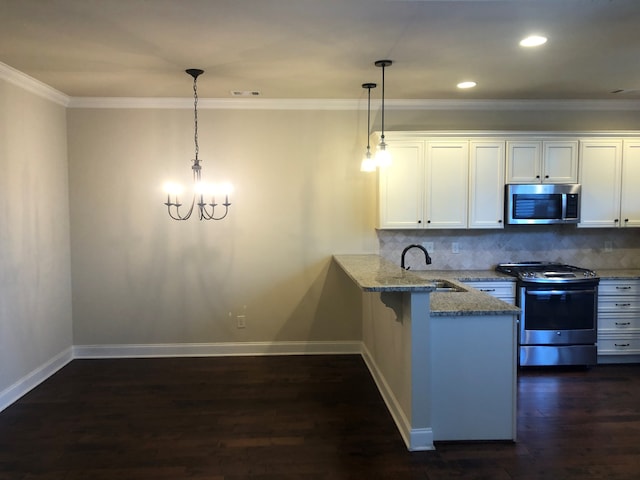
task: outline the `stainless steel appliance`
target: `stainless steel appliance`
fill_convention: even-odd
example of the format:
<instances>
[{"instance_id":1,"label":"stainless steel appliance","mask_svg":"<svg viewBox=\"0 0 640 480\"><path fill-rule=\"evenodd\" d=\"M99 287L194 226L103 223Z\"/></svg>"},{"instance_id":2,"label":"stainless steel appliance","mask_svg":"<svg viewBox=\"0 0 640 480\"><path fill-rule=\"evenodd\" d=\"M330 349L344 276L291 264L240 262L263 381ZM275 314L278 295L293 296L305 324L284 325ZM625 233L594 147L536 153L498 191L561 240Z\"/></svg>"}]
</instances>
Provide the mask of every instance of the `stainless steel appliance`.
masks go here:
<instances>
[{"instance_id":1,"label":"stainless steel appliance","mask_svg":"<svg viewBox=\"0 0 640 480\"><path fill-rule=\"evenodd\" d=\"M497 271L517 277L517 290L516 303L521 309L519 324L519 365L524 366L580 365L593 365L597 363L597 296L599 277L594 271L560 263L528 262L524 263L498 264Z\"/></svg>"},{"instance_id":2,"label":"stainless steel appliance","mask_svg":"<svg viewBox=\"0 0 640 480\"><path fill-rule=\"evenodd\" d=\"M507 224L565 224L578 223L580 219L580 198L581 186L577 184L507 184L505 188L505 216Z\"/></svg>"}]
</instances>

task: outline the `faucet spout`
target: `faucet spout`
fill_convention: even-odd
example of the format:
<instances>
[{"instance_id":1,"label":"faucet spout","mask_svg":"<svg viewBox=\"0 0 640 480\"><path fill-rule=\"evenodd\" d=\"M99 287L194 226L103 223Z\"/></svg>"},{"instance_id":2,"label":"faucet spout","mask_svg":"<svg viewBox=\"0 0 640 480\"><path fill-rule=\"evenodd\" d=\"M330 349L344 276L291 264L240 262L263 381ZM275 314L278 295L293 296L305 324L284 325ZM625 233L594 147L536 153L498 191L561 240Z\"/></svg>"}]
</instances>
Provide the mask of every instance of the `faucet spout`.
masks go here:
<instances>
[{"instance_id":1,"label":"faucet spout","mask_svg":"<svg viewBox=\"0 0 640 480\"><path fill-rule=\"evenodd\" d=\"M425 255L425 261L428 266L432 263L431 257L429 255L427 250L422 245L416 244L412 244L408 246L402 251L401 258L401 268L408 270L411 268L409 267L405 267L405 256L408 251L413 248L417 248L421 250Z\"/></svg>"}]
</instances>

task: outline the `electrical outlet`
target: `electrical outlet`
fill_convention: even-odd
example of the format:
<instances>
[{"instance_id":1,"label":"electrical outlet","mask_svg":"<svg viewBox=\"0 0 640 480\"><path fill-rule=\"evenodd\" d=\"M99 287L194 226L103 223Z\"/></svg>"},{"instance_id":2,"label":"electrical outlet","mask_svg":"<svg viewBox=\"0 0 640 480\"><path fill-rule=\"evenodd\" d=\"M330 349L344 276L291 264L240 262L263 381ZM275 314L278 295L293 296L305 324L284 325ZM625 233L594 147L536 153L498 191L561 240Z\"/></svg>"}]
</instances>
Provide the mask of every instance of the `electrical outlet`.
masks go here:
<instances>
[{"instance_id":1,"label":"electrical outlet","mask_svg":"<svg viewBox=\"0 0 640 480\"><path fill-rule=\"evenodd\" d=\"M608 240L604 242L604 251L607 252L612 252L613 250L613 245L612 241Z\"/></svg>"},{"instance_id":2,"label":"electrical outlet","mask_svg":"<svg viewBox=\"0 0 640 480\"><path fill-rule=\"evenodd\" d=\"M451 250L453 254L459 254L459 243L457 242L452 242L451 246Z\"/></svg>"},{"instance_id":3,"label":"electrical outlet","mask_svg":"<svg viewBox=\"0 0 640 480\"><path fill-rule=\"evenodd\" d=\"M236 320L236 325L238 329L242 329L246 327L246 316L244 315L237 315Z\"/></svg>"},{"instance_id":4,"label":"electrical outlet","mask_svg":"<svg viewBox=\"0 0 640 480\"><path fill-rule=\"evenodd\" d=\"M430 241L431 242L422 242L422 246L430 253L433 253L434 251L434 242Z\"/></svg>"}]
</instances>

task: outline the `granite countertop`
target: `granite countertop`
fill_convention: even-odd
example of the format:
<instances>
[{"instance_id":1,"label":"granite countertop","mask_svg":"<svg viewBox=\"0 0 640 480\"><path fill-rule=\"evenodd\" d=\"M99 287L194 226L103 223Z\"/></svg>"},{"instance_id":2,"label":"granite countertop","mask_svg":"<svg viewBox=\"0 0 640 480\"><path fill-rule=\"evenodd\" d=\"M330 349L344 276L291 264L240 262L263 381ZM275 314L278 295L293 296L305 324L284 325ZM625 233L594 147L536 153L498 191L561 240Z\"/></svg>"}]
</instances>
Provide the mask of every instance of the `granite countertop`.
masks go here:
<instances>
[{"instance_id":1,"label":"granite countertop","mask_svg":"<svg viewBox=\"0 0 640 480\"><path fill-rule=\"evenodd\" d=\"M334 259L361 289L368 292L431 292L431 316L491 315L519 313L519 309L488 294L477 290L460 282L481 281L485 282L498 281L517 281L514 277L491 270L406 270L376 254L356 254L352 255L335 255ZM609 280L640 279L640 269L603 269L596 271L602 279ZM465 289L465 292L436 292L434 280L443 279Z\"/></svg>"},{"instance_id":2,"label":"granite countertop","mask_svg":"<svg viewBox=\"0 0 640 480\"><path fill-rule=\"evenodd\" d=\"M430 312L432 316L450 316L518 314L520 310L516 307L461 283L461 281L483 281L514 280L498 272L488 271L444 271L432 270L410 271L404 270L397 265L375 254L367 255L334 255L335 260L363 291L372 292L431 292L430 303ZM435 286L433 282L438 279L445 279L467 291L461 292L435 292Z\"/></svg>"},{"instance_id":3,"label":"granite countertop","mask_svg":"<svg viewBox=\"0 0 640 480\"><path fill-rule=\"evenodd\" d=\"M640 279L640 269L597 269L596 271L600 278L606 280L619 280Z\"/></svg>"}]
</instances>

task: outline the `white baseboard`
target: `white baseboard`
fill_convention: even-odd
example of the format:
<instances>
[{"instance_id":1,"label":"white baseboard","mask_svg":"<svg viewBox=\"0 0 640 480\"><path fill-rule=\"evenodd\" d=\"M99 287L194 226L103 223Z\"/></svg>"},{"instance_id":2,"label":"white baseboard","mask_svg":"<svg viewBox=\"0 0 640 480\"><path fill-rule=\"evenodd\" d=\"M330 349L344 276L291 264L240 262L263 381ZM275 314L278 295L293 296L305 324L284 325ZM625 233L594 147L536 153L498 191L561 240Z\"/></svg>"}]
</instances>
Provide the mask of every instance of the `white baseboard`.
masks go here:
<instances>
[{"instance_id":1,"label":"white baseboard","mask_svg":"<svg viewBox=\"0 0 640 480\"><path fill-rule=\"evenodd\" d=\"M400 404L386 381L384 376L377 366L366 345L362 344L362 356L394 421L403 439L408 450L412 451L431 450L435 449L433 442L433 433L431 428L413 429Z\"/></svg>"},{"instance_id":2,"label":"white baseboard","mask_svg":"<svg viewBox=\"0 0 640 480\"><path fill-rule=\"evenodd\" d=\"M0 411L3 410L54 374L63 367L73 360L73 352L72 348L68 348L28 374L7 388L0 392Z\"/></svg>"},{"instance_id":3,"label":"white baseboard","mask_svg":"<svg viewBox=\"0 0 640 480\"><path fill-rule=\"evenodd\" d=\"M325 354L360 354L362 343L358 341L344 341L342 342L262 342L228 343L176 344L134 344L112 345L78 345L73 347L73 358L131 358L217 356L248 356L271 355L302 355Z\"/></svg>"}]
</instances>

